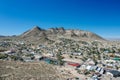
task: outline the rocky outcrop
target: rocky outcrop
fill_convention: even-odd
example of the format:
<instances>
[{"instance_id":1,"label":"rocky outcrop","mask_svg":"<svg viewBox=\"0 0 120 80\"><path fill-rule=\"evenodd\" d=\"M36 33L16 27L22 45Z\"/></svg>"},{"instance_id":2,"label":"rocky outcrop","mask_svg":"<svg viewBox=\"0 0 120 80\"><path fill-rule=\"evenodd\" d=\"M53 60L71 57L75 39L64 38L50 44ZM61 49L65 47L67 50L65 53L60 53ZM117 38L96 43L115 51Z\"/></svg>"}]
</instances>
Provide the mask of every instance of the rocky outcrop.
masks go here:
<instances>
[{"instance_id":1,"label":"rocky outcrop","mask_svg":"<svg viewBox=\"0 0 120 80\"><path fill-rule=\"evenodd\" d=\"M40 38L45 38L46 39L47 38L48 40L48 37L52 37L52 39L54 39L59 36L61 35L63 38L69 37L73 38L82 39L83 38L95 40L105 40L103 38L96 34L88 31L78 30L66 30L62 27L58 28L51 28L47 30L42 29L37 26L34 27L34 28L25 32L21 35L19 36L22 38L28 40L30 40L35 39L32 41L36 40L40 40Z\"/></svg>"}]
</instances>

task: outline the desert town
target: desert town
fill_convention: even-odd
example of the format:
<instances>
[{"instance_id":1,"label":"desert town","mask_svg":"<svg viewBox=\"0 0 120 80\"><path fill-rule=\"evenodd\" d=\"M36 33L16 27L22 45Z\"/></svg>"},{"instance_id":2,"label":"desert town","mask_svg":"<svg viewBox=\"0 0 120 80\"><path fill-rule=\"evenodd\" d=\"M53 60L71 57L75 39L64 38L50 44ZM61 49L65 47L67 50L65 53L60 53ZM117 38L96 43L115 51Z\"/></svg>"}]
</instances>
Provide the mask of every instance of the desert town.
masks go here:
<instances>
[{"instance_id":1,"label":"desert town","mask_svg":"<svg viewBox=\"0 0 120 80\"><path fill-rule=\"evenodd\" d=\"M113 43L114 45L109 44L112 42L106 42L105 41L103 45L102 43L104 42L97 41L98 40L88 42L84 41L76 41L69 39L62 38L58 41L53 43L43 44L36 45L28 43L24 41L10 41L12 40L1 41L0 44L1 49L0 52L0 60L5 61L20 61L25 63L30 62L32 63L37 62L44 62L48 64L53 66L53 67L57 68L61 75L62 74L68 80L119 80L120 78L120 46L117 44L120 44L118 40L118 42L113 41Z\"/></svg>"}]
</instances>

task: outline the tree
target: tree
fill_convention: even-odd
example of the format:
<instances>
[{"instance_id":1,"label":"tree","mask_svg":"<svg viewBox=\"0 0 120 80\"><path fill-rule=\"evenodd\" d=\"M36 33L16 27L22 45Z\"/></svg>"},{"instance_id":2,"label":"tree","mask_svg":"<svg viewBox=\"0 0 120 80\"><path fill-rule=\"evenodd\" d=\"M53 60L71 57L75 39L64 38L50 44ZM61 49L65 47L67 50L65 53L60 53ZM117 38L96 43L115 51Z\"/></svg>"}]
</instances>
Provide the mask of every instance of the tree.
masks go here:
<instances>
[{"instance_id":1,"label":"tree","mask_svg":"<svg viewBox=\"0 0 120 80\"><path fill-rule=\"evenodd\" d=\"M71 55L68 57L73 58L73 56Z\"/></svg>"},{"instance_id":2,"label":"tree","mask_svg":"<svg viewBox=\"0 0 120 80\"><path fill-rule=\"evenodd\" d=\"M62 61L63 57L62 58L61 53L57 53L56 58L57 56L58 63L59 65L63 65L64 63L63 59Z\"/></svg>"},{"instance_id":3,"label":"tree","mask_svg":"<svg viewBox=\"0 0 120 80\"><path fill-rule=\"evenodd\" d=\"M8 55L6 54L0 54L0 59L4 59L8 57Z\"/></svg>"}]
</instances>

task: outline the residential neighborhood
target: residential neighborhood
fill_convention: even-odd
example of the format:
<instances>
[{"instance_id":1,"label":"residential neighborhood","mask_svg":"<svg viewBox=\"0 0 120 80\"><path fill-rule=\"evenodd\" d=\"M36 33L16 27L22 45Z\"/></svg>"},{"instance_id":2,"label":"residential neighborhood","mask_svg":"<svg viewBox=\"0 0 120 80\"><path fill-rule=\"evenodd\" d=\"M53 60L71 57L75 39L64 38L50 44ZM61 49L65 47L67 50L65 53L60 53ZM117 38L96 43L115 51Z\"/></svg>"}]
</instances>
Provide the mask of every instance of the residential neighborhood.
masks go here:
<instances>
[{"instance_id":1,"label":"residential neighborhood","mask_svg":"<svg viewBox=\"0 0 120 80\"><path fill-rule=\"evenodd\" d=\"M112 42L114 45L109 44L109 42L107 43L102 44L102 42L98 41L92 41L88 42L82 41L76 41L68 39L60 39L60 40L55 42L55 43L47 45L45 44L40 44L36 45L22 41L1 41L0 44L0 60L9 61L20 61L25 63L30 62L45 62L46 64L53 65L53 67L57 68L62 75L68 75L69 73L69 76L66 76L67 80L108 80L117 80L117 78L120 79L120 46L117 44L120 44L120 43L114 44L117 42Z\"/></svg>"}]
</instances>

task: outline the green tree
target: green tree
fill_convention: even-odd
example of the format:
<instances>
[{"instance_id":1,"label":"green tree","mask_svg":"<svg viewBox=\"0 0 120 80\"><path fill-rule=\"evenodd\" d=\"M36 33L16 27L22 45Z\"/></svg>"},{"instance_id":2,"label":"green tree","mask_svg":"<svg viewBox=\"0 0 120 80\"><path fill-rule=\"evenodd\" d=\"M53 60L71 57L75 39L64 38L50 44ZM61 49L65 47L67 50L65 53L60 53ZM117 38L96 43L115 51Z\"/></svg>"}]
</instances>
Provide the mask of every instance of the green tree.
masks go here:
<instances>
[{"instance_id":1,"label":"green tree","mask_svg":"<svg viewBox=\"0 0 120 80\"><path fill-rule=\"evenodd\" d=\"M4 59L8 57L8 55L6 54L0 54L0 59Z\"/></svg>"},{"instance_id":2,"label":"green tree","mask_svg":"<svg viewBox=\"0 0 120 80\"><path fill-rule=\"evenodd\" d=\"M62 58L61 53L59 53L56 55L58 62L59 65L63 65L64 63L63 59L62 61L63 57Z\"/></svg>"}]
</instances>

